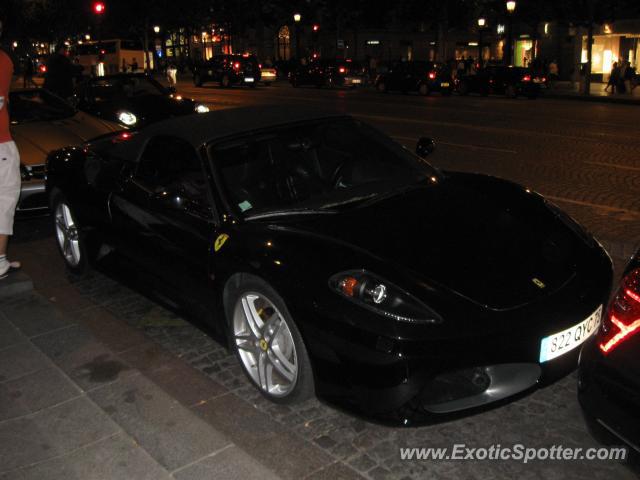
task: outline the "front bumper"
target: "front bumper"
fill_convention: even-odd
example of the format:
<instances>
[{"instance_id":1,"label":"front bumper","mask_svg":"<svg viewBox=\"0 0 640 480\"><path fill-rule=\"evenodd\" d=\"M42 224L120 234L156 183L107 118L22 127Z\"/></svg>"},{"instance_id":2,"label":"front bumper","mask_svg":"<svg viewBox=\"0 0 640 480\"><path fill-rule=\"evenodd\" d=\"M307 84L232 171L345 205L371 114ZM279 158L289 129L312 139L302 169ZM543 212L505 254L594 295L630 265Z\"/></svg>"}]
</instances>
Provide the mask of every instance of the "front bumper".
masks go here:
<instances>
[{"instance_id":1,"label":"front bumper","mask_svg":"<svg viewBox=\"0 0 640 480\"><path fill-rule=\"evenodd\" d=\"M550 383L574 371L578 366L579 346L556 358L540 363L542 339L579 324L586 319L607 300L611 282L611 265L603 255L583 274L543 301L513 310L487 312L484 317L465 306L453 304L458 314L446 316L440 332L431 326L406 325L386 330L378 328L377 319L362 313L360 306L345 303L338 297L310 310L295 313L295 318L313 319L301 325L303 338L313 339L307 346L315 374L316 390L319 397L360 415L386 423L409 425L437 423L481 410L536 387Z\"/></svg>"},{"instance_id":2,"label":"front bumper","mask_svg":"<svg viewBox=\"0 0 640 480\"><path fill-rule=\"evenodd\" d=\"M16 213L20 216L38 215L47 213L49 208L48 205L44 179L30 179L22 182L21 190Z\"/></svg>"}]
</instances>

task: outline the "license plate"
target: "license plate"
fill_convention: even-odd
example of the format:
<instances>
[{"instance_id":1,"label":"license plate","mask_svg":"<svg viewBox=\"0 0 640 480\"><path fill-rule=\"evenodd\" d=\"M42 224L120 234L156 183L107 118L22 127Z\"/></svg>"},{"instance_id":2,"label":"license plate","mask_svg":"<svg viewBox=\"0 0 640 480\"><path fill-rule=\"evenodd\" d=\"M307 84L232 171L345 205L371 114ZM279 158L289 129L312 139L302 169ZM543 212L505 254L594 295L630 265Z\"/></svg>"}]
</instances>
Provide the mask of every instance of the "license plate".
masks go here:
<instances>
[{"instance_id":1,"label":"license plate","mask_svg":"<svg viewBox=\"0 0 640 480\"><path fill-rule=\"evenodd\" d=\"M442 82L441 85L441 87L449 87L450 85L450 83L448 82Z\"/></svg>"},{"instance_id":2,"label":"license plate","mask_svg":"<svg viewBox=\"0 0 640 480\"><path fill-rule=\"evenodd\" d=\"M361 79L353 78L355 79L351 79L351 83L354 84L359 84L361 83Z\"/></svg>"},{"instance_id":3,"label":"license plate","mask_svg":"<svg viewBox=\"0 0 640 480\"><path fill-rule=\"evenodd\" d=\"M246 77L244 80L245 82L250 83L254 82L254 78L252 77Z\"/></svg>"},{"instance_id":4,"label":"license plate","mask_svg":"<svg viewBox=\"0 0 640 480\"><path fill-rule=\"evenodd\" d=\"M540 363L548 361L563 355L574 349L586 341L600 327L602 312L602 305L600 305L589 317L580 323L565 330L543 338L541 343L540 358Z\"/></svg>"}]
</instances>

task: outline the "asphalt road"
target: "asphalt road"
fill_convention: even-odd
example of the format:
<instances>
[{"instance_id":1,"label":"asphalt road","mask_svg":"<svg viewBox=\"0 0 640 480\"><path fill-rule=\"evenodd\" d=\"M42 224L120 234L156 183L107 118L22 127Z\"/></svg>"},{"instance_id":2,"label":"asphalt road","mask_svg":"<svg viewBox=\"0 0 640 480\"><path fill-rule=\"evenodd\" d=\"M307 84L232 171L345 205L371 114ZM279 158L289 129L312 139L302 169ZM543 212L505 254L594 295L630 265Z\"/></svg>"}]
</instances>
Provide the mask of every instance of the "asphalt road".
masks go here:
<instances>
[{"instance_id":1,"label":"asphalt road","mask_svg":"<svg viewBox=\"0 0 640 480\"><path fill-rule=\"evenodd\" d=\"M180 93L200 100L215 108L270 104L306 105L312 108L337 110L355 115L371 123L412 149L419 136L428 136L436 139L437 149L429 161L443 169L481 172L513 180L534 189L558 204L586 227L609 248L614 257L628 256L640 239L640 127L638 106L604 104L548 99L529 100L498 97L442 97L436 94L427 98L412 94L381 94L371 90L318 89L311 87L292 88L285 81L268 87L222 89L212 83L198 89L185 80L178 85Z\"/></svg>"}]
</instances>

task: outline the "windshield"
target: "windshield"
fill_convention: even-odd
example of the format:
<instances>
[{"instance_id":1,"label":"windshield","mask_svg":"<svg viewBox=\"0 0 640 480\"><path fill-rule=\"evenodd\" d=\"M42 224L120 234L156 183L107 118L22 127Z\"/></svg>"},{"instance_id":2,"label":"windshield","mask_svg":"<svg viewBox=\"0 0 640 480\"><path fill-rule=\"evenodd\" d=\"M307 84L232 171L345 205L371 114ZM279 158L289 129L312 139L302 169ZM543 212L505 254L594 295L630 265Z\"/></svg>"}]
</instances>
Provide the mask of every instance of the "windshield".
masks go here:
<instances>
[{"instance_id":1,"label":"windshield","mask_svg":"<svg viewBox=\"0 0 640 480\"><path fill-rule=\"evenodd\" d=\"M145 95L164 95L166 92L161 85L154 80L144 76L115 76L113 77L105 77L92 80L86 93L90 97L95 101L108 101Z\"/></svg>"},{"instance_id":2,"label":"windshield","mask_svg":"<svg viewBox=\"0 0 640 480\"><path fill-rule=\"evenodd\" d=\"M284 128L246 138L211 146L211 157L220 175L230 204L236 212L245 216L252 216L273 212L325 211L382 198L411 186L423 184L427 177L439 176L436 170L421 159L374 128L353 119L344 118L325 120L308 124Z\"/></svg>"},{"instance_id":3,"label":"windshield","mask_svg":"<svg viewBox=\"0 0 640 480\"><path fill-rule=\"evenodd\" d=\"M9 108L11 123L18 124L30 122L59 120L73 116L76 113L72 106L67 103L62 99L44 90L39 89L25 91L11 92L9 98Z\"/></svg>"}]
</instances>

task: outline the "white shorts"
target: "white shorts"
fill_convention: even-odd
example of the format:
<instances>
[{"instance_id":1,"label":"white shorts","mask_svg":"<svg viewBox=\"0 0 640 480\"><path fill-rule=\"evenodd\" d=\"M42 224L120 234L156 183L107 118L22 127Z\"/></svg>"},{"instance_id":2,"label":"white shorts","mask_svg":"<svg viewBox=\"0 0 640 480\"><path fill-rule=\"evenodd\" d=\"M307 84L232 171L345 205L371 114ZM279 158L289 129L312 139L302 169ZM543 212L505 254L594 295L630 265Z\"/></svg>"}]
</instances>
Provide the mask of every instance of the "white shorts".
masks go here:
<instances>
[{"instance_id":1,"label":"white shorts","mask_svg":"<svg viewBox=\"0 0 640 480\"><path fill-rule=\"evenodd\" d=\"M14 142L10 142L0 143L0 234L9 235L13 235L13 224L16 207L19 199L21 186L20 163L19 153Z\"/></svg>"}]
</instances>

